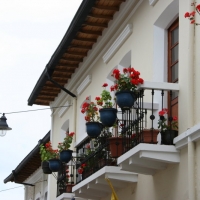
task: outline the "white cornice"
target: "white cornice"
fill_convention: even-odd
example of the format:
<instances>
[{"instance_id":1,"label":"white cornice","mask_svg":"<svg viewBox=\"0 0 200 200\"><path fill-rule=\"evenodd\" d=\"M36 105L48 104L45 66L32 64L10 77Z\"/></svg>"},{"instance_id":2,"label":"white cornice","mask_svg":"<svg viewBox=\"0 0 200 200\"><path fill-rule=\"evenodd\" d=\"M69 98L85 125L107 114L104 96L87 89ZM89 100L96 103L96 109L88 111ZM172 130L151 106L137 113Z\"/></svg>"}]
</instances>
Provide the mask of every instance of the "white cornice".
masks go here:
<instances>
[{"instance_id":1,"label":"white cornice","mask_svg":"<svg viewBox=\"0 0 200 200\"><path fill-rule=\"evenodd\" d=\"M92 76L90 75L88 75L79 86L77 89L77 94L80 95L89 84L91 82L92 78Z\"/></svg>"},{"instance_id":2,"label":"white cornice","mask_svg":"<svg viewBox=\"0 0 200 200\"><path fill-rule=\"evenodd\" d=\"M64 114L69 108L71 106L71 102L69 101L67 101L64 105L64 107L60 109L60 111L58 113L59 117L61 118Z\"/></svg>"},{"instance_id":3,"label":"white cornice","mask_svg":"<svg viewBox=\"0 0 200 200\"><path fill-rule=\"evenodd\" d=\"M187 147L188 142L195 142L199 140L200 140L200 123L198 124L197 124L190 128L186 131L181 134L175 138L174 139L174 143L177 149L181 149L185 147L186 145Z\"/></svg>"},{"instance_id":4,"label":"white cornice","mask_svg":"<svg viewBox=\"0 0 200 200\"><path fill-rule=\"evenodd\" d=\"M71 78L69 82L65 87L67 86L68 90L73 91L75 91L80 84L83 80L79 77L86 77L89 72L95 64L105 53L109 48L116 38L117 38L124 28L128 23L131 18L143 1L144 0L129 0L124 3L122 3L120 11L114 15L114 19L110 22L109 23L109 27L103 31L102 37L99 37L97 42L93 47L88 53L88 57L84 58L83 62L76 71L72 78ZM61 91L61 92L55 100L55 101L50 105L54 107L59 106L60 102L62 101L69 96L65 92ZM109 42L108 43L108 38L110 38ZM128 17L127 13L129 13Z\"/></svg>"},{"instance_id":5,"label":"white cornice","mask_svg":"<svg viewBox=\"0 0 200 200\"><path fill-rule=\"evenodd\" d=\"M120 34L116 40L114 42L105 54L104 53L103 59L104 63L107 63L120 47L129 36L131 35L132 31L132 24L128 24L125 28Z\"/></svg>"},{"instance_id":6,"label":"white cornice","mask_svg":"<svg viewBox=\"0 0 200 200\"><path fill-rule=\"evenodd\" d=\"M41 168L41 166L39 169L34 172L31 176L24 181L26 183L34 184L35 183L41 180L42 178L43 172Z\"/></svg>"},{"instance_id":7,"label":"white cornice","mask_svg":"<svg viewBox=\"0 0 200 200\"><path fill-rule=\"evenodd\" d=\"M154 6L157 2L159 0L149 0L149 5Z\"/></svg>"},{"instance_id":8,"label":"white cornice","mask_svg":"<svg viewBox=\"0 0 200 200\"><path fill-rule=\"evenodd\" d=\"M158 170L162 170L166 168L168 163L179 163L180 161L180 155L178 150L172 145L164 145L148 144L140 143L140 144L130 150L121 156L117 159L117 163L121 168L122 170L127 171L148 175L154 175Z\"/></svg>"},{"instance_id":9,"label":"white cornice","mask_svg":"<svg viewBox=\"0 0 200 200\"><path fill-rule=\"evenodd\" d=\"M79 197L87 199L99 199L104 198L112 193L105 179L106 178L110 179L114 188L120 189L128 187L128 183L137 183L138 179L138 175L134 173L130 172L122 171L119 167L111 166L106 166L93 174L76 185L72 188L72 190L75 194L76 197Z\"/></svg>"}]
</instances>

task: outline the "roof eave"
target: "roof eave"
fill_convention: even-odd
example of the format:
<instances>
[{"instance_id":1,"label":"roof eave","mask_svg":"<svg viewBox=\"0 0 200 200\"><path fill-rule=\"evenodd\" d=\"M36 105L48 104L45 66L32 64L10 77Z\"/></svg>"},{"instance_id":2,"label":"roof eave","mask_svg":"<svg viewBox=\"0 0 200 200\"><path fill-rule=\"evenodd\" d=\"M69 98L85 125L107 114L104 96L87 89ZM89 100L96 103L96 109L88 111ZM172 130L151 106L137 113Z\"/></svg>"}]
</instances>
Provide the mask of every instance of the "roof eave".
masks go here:
<instances>
[{"instance_id":1,"label":"roof eave","mask_svg":"<svg viewBox=\"0 0 200 200\"><path fill-rule=\"evenodd\" d=\"M96 1L97 0L83 0L81 4L74 17L66 33L58 46L56 50L52 56L46 67L47 67L49 75L51 76L59 60L67 48L70 44L74 37L74 36L80 28ZM48 79L46 75L46 68L45 68L35 86L28 100L28 105L32 106L34 103L36 99L36 98L44 84Z\"/></svg>"}]
</instances>

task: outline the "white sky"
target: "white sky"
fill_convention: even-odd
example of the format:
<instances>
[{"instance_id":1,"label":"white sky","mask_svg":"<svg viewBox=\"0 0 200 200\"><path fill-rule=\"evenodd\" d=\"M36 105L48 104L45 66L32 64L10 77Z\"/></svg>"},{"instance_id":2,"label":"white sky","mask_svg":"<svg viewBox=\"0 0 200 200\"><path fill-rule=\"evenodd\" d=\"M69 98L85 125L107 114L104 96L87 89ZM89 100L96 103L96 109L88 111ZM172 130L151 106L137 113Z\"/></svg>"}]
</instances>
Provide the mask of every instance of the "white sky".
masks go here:
<instances>
[{"instance_id":1,"label":"white sky","mask_svg":"<svg viewBox=\"0 0 200 200\"><path fill-rule=\"evenodd\" d=\"M27 101L34 87L46 65L62 39L82 0L0 0L0 113L6 113L18 111L31 110L45 108L40 106L27 106ZM12 183L3 184L3 181L17 166L23 159L37 144L38 140L42 138L50 129L50 109L43 111L36 111L24 113L12 114L6 114L8 125L13 129L4 137L0 137L0 199L9 200L13 199L20 200L24 200L24 189L23 185ZM23 187L5 191L1 191L7 189L21 186Z\"/></svg>"}]
</instances>

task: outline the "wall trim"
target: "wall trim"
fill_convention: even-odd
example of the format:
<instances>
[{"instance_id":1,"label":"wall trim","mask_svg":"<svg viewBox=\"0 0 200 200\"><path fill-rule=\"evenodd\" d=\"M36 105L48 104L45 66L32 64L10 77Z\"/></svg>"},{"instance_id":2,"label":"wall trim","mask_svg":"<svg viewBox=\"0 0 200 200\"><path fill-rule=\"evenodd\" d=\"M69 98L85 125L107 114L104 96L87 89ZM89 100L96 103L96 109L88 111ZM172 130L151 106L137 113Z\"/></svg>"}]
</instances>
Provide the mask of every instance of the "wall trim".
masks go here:
<instances>
[{"instance_id":1,"label":"wall trim","mask_svg":"<svg viewBox=\"0 0 200 200\"><path fill-rule=\"evenodd\" d=\"M79 96L90 83L92 80L92 76L90 75L88 75L78 87L77 89L77 93Z\"/></svg>"},{"instance_id":2,"label":"wall trim","mask_svg":"<svg viewBox=\"0 0 200 200\"><path fill-rule=\"evenodd\" d=\"M154 6L158 1L159 0L149 0L149 5Z\"/></svg>"},{"instance_id":3,"label":"wall trim","mask_svg":"<svg viewBox=\"0 0 200 200\"><path fill-rule=\"evenodd\" d=\"M200 140L200 123L197 124L190 128L186 131L181 134L175 138L174 139L173 143L174 141L175 146L177 149L181 149L187 146L188 144L188 142L195 142L199 140Z\"/></svg>"},{"instance_id":4,"label":"wall trim","mask_svg":"<svg viewBox=\"0 0 200 200\"><path fill-rule=\"evenodd\" d=\"M108 62L117 51L124 42L132 33L132 28L133 28L132 24L128 24L120 34L118 37L113 43L106 53L104 54L103 59L104 63L108 63Z\"/></svg>"},{"instance_id":5,"label":"wall trim","mask_svg":"<svg viewBox=\"0 0 200 200\"><path fill-rule=\"evenodd\" d=\"M34 184L42 179L43 172L41 166L39 169L34 172L31 176L24 181L26 183Z\"/></svg>"},{"instance_id":6,"label":"wall trim","mask_svg":"<svg viewBox=\"0 0 200 200\"><path fill-rule=\"evenodd\" d=\"M64 114L69 108L71 105L72 107L71 101L68 100L64 105L65 106L67 106L62 108L61 108L58 113L59 117L61 118Z\"/></svg>"}]
</instances>

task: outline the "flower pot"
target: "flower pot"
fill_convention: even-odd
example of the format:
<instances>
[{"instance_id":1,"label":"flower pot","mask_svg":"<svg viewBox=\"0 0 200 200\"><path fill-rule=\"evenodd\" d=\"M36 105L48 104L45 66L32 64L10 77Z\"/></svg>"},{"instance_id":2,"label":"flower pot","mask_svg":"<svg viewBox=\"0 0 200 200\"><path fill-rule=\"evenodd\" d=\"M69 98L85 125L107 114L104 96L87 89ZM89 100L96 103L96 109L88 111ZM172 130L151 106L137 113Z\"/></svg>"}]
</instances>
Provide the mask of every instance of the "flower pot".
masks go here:
<instances>
[{"instance_id":1,"label":"flower pot","mask_svg":"<svg viewBox=\"0 0 200 200\"><path fill-rule=\"evenodd\" d=\"M142 143L146 143L157 144L157 136L159 132L159 130L152 129L154 130L148 129L144 129L142 133L143 135L143 139ZM152 138L152 134L153 132L153 136Z\"/></svg>"},{"instance_id":2,"label":"flower pot","mask_svg":"<svg viewBox=\"0 0 200 200\"><path fill-rule=\"evenodd\" d=\"M47 161L43 161L41 165L42 165L42 169L44 174L51 174L52 172L50 168L49 167L49 162Z\"/></svg>"},{"instance_id":3,"label":"flower pot","mask_svg":"<svg viewBox=\"0 0 200 200\"><path fill-rule=\"evenodd\" d=\"M104 126L108 127L112 127L116 121L117 117L117 109L113 108L103 108L99 110L100 116L100 120Z\"/></svg>"},{"instance_id":4,"label":"flower pot","mask_svg":"<svg viewBox=\"0 0 200 200\"><path fill-rule=\"evenodd\" d=\"M178 131L174 130L165 130L167 131L162 131L161 134L161 144L168 145L173 145L173 139L178 136Z\"/></svg>"},{"instance_id":5,"label":"flower pot","mask_svg":"<svg viewBox=\"0 0 200 200\"><path fill-rule=\"evenodd\" d=\"M64 150L60 152L60 160L63 162L67 163L71 160L72 156L72 152L74 151L67 149L69 150Z\"/></svg>"},{"instance_id":6,"label":"flower pot","mask_svg":"<svg viewBox=\"0 0 200 200\"><path fill-rule=\"evenodd\" d=\"M49 168L50 168L52 172L58 172L62 167L62 162L58 159L50 159L49 162Z\"/></svg>"},{"instance_id":7,"label":"flower pot","mask_svg":"<svg viewBox=\"0 0 200 200\"><path fill-rule=\"evenodd\" d=\"M67 184L66 189L67 194L68 193L72 193L72 186L73 188L74 184Z\"/></svg>"},{"instance_id":8,"label":"flower pot","mask_svg":"<svg viewBox=\"0 0 200 200\"><path fill-rule=\"evenodd\" d=\"M103 126L101 123L97 122L87 122L86 125L86 129L87 133L90 138L97 138L100 134L102 130Z\"/></svg>"},{"instance_id":9,"label":"flower pot","mask_svg":"<svg viewBox=\"0 0 200 200\"><path fill-rule=\"evenodd\" d=\"M127 140L127 138L117 137L110 137L112 138L108 138L109 142L110 151L111 155L111 157L116 158L120 156L124 153L124 150L125 144Z\"/></svg>"},{"instance_id":10,"label":"flower pot","mask_svg":"<svg viewBox=\"0 0 200 200\"><path fill-rule=\"evenodd\" d=\"M135 92L129 91L118 91L120 92L116 92L115 97L116 95L116 101L118 106L122 109L127 109L128 107L128 109L132 107L133 106L135 101L136 101L136 97L134 93Z\"/></svg>"}]
</instances>

